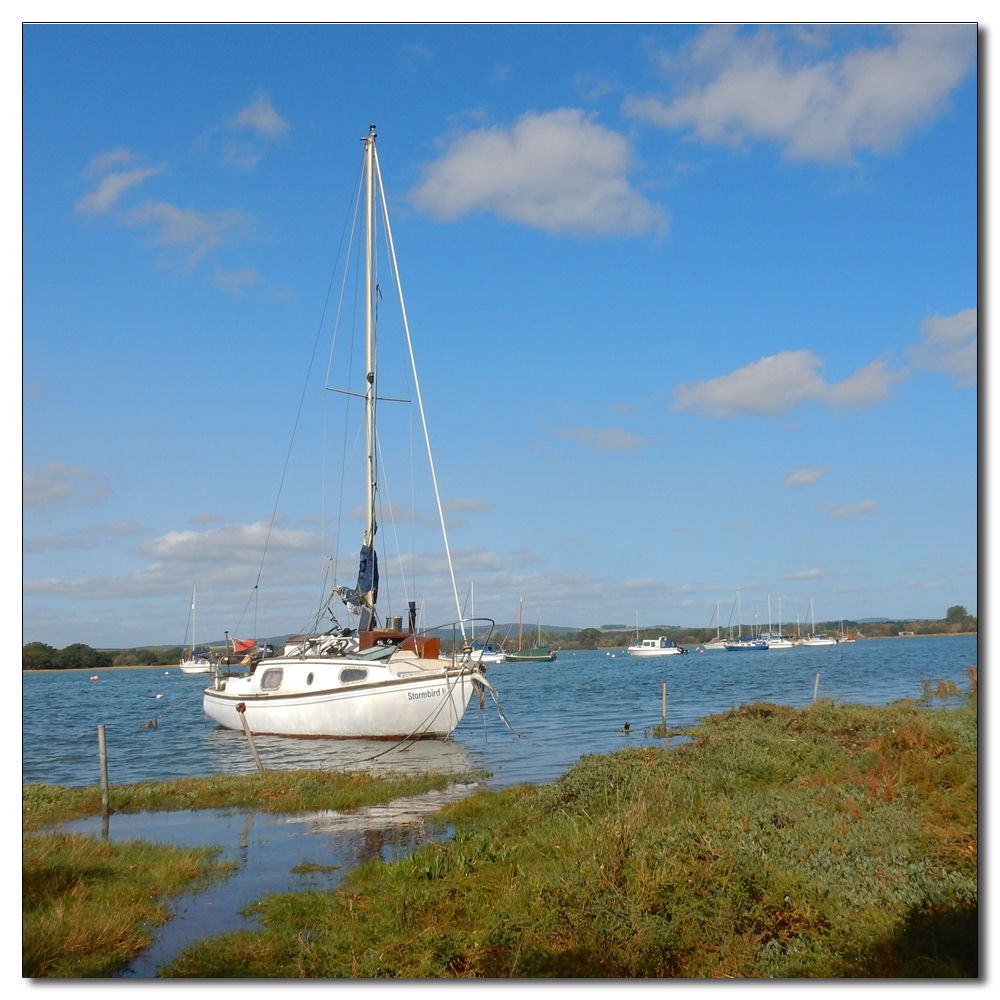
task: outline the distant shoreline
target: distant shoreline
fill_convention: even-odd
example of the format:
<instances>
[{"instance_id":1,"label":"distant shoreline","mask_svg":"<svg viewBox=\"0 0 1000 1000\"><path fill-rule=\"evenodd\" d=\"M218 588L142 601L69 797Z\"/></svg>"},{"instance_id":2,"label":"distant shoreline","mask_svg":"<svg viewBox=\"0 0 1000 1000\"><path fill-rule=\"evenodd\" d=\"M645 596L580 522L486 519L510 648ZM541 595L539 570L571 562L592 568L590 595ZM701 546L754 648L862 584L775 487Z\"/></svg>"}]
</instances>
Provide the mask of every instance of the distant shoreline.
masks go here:
<instances>
[{"instance_id":1,"label":"distant shoreline","mask_svg":"<svg viewBox=\"0 0 1000 1000\"><path fill-rule=\"evenodd\" d=\"M96 668L49 668L37 670L22 670L22 674L61 673L69 673L73 672L86 673L96 670L110 671L142 669L142 670L163 668L166 673L172 669L179 672L179 667L162 664L152 665L127 665ZM978 636L978 632L956 633L948 632L917 635L859 637L857 641L869 641L883 639L906 639L940 637ZM564 653L569 653L605 650L611 652L624 651L629 647L599 647L591 650L560 650ZM687 644L696 647L704 643Z\"/></svg>"}]
</instances>

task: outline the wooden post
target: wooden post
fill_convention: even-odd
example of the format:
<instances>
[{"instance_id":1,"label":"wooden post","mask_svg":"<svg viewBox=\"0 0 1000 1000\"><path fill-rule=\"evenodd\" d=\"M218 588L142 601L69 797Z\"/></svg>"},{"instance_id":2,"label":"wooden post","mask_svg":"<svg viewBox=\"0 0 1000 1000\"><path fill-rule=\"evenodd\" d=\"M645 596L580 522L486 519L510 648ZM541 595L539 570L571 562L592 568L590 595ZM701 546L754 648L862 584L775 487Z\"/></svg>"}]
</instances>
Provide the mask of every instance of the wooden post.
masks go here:
<instances>
[{"instance_id":1,"label":"wooden post","mask_svg":"<svg viewBox=\"0 0 1000 1000\"><path fill-rule=\"evenodd\" d=\"M662 725L664 729L666 725L667 697L667 683L663 681L662 688Z\"/></svg>"},{"instance_id":2,"label":"wooden post","mask_svg":"<svg viewBox=\"0 0 1000 1000\"><path fill-rule=\"evenodd\" d=\"M820 676L817 672L815 680L813 698L813 703L815 703L817 699L818 689L819 679L820 681Z\"/></svg>"},{"instance_id":3,"label":"wooden post","mask_svg":"<svg viewBox=\"0 0 1000 1000\"><path fill-rule=\"evenodd\" d=\"M109 822L109 793L105 728L104 724L98 724L98 731L99 753L100 769L101 795L102 839L107 839Z\"/></svg>"},{"instance_id":4,"label":"wooden post","mask_svg":"<svg viewBox=\"0 0 1000 1000\"><path fill-rule=\"evenodd\" d=\"M264 774L265 770L258 754L249 726L245 717L245 703L237 703L236 710L240 715L242 726L259 772Z\"/></svg>"}]
</instances>

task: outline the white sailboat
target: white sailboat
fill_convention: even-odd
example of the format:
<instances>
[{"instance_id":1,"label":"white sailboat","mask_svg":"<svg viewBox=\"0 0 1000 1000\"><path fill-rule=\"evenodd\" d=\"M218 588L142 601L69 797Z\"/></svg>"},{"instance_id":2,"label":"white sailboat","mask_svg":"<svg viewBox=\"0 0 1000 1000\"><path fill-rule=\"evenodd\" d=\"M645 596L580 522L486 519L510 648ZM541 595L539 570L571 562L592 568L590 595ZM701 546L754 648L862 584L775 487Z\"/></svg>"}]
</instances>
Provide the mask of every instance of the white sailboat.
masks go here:
<instances>
[{"instance_id":1,"label":"white sailboat","mask_svg":"<svg viewBox=\"0 0 1000 1000\"><path fill-rule=\"evenodd\" d=\"M714 617L717 624L717 633L716 637L703 644L701 648L705 651L721 650L725 651L725 640L721 635L721 620L719 613L721 602L717 600L717 606Z\"/></svg>"},{"instance_id":2,"label":"white sailboat","mask_svg":"<svg viewBox=\"0 0 1000 1000\"><path fill-rule=\"evenodd\" d=\"M766 639L768 649L782 650L794 648L795 643L786 635L781 632L781 597L778 598L778 614L777 633L770 631L770 598L768 594L769 632Z\"/></svg>"},{"instance_id":3,"label":"white sailboat","mask_svg":"<svg viewBox=\"0 0 1000 1000\"><path fill-rule=\"evenodd\" d=\"M813 599L810 597L810 606L812 625L812 633L800 643L804 646L831 646L836 645L836 639L816 633L815 617Z\"/></svg>"},{"instance_id":4,"label":"white sailboat","mask_svg":"<svg viewBox=\"0 0 1000 1000\"><path fill-rule=\"evenodd\" d=\"M211 653L207 650L197 650L195 642L196 628L196 586L193 586L189 618L191 645L187 644L188 634L185 635L185 642L179 667L184 674L205 674L210 672L211 666Z\"/></svg>"},{"instance_id":5,"label":"white sailboat","mask_svg":"<svg viewBox=\"0 0 1000 1000\"><path fill-rule=\"evenodd\" d=\"M377 214L376 197L381 208L382 234L395 279L434 490L438 491L402 293L375 146L376 133L373 125L364 140L365 376L364 390L366 521L356 588L334 586L322 612L334 622L330 631L290 637L282 656L265 660L248 676L217 675L204 694L204 713L222 725L239 731L245 724L252 733L304 737L394 739L445 738L460 724L473 692L489 688L482 663L461 650L468 640L466 623L457 621L453 632L456 654L440 657L440 635L415 635L416 602L409 602L409 628L404 630L401 618L389 617L380 629L376 606L378 591L378 562L375 548L377 480L375 415L378 399L376 297L382 298L375 275ZM331 608L337 596L359 620L357 628L341 628ZM458 616L462 618L439 494L438 509Z\"/></svg>"},{"instance_id":6,"label":"white sailboat","mask_svg":"<svg viewBox=\"0 0 1000 1000\"><path fill-rule=\"evenodd\" d=\"M765 639L752 636L742 637L742 615L741 588L737 588L738 624L737 638L729 638L724 644L726 651L756 651L768 649Z\"/></svg>"}]
</instances>

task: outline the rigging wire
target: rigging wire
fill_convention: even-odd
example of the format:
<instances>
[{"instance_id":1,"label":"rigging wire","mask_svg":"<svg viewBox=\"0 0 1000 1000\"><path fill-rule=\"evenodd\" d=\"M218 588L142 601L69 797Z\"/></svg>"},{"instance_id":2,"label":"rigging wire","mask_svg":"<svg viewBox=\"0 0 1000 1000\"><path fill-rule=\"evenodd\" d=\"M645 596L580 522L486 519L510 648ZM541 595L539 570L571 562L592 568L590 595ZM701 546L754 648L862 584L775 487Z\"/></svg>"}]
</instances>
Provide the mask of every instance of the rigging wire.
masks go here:
<instances>
[{"instance_id":1,"label":"rigging wire","mask_svg":"<svg viewBox=\"0 0 1000 1000\"><path fill-rule=\"evenodd\" d=\"M323 327L344 242L344 236L347 230L347 219L345 218L338 249L324 301L304 382L280 478L275 501L269 523L256 580L251 594L236 626L237 632L253 597L258 591L264 563L273 531L278 508L299 423Z\"/></svg>"},{"instance_id":2,"label":"rigging wire","mask_svg":"<svg viewBox=\"0 0 1000 1000\"><path fill-rule=\"evenodd\" d=\"M457 585L433 458L422 397L405 306L389 219L386 199L376 152L373 150L375 170L382 207L384 227L390 258L391 269L395 279L414 381L414 386L423 429L431 474L455 602L460 621L462 615ZM465 637L464 622L460 622L464 641Z\"/></svg>"}]
</instances>

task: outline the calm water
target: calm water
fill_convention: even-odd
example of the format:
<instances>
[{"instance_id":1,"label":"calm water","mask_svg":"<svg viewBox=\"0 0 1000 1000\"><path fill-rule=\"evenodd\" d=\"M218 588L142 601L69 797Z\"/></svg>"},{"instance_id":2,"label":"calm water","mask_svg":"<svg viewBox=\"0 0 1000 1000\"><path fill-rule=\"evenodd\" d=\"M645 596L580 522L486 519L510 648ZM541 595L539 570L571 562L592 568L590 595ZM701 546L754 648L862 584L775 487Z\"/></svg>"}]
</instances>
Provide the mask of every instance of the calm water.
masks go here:
<instances>
[{"instance_id":1,"label":"calm water","mask_svg":"<svg viewBox=\"0 0 1000 1000\"><path fill-rule=\"evenodd\" d=\"M489 698L482 712L474 701L449 742L421 741L402 748L379 742L296 740L263 736L256 740L265 768L282 769L306 767L462 771L481 769L491 772L490 786L554 780L584 754L607 752L628 743L652 742L642 732L660 722L662 682L668 684L668 725L684 724L744 702L765 700L802 707L811 701L817 672L820 697L874 704L921 695L921 680L943 678L968 688L967 667L978 662L976 636L868 640L836 646L759 652L708 652L649 660L633 659L619 649L613 657L602 651L562 652L554 663L490 665L487 672L508 721L523 737L515 736L504 726ZM23 674L23 781L83 785L99 783L97 725L106 726L110 782L121 783L217 773L250 773L256 768L242 733L222 729L204 717L201 701L205 675L185 675L175 668L97 671L98 681L85 672ZM141 726L156 717L155 729ZM631 734L618 732L629 721Z\"/></svg>"}]
</instances>

